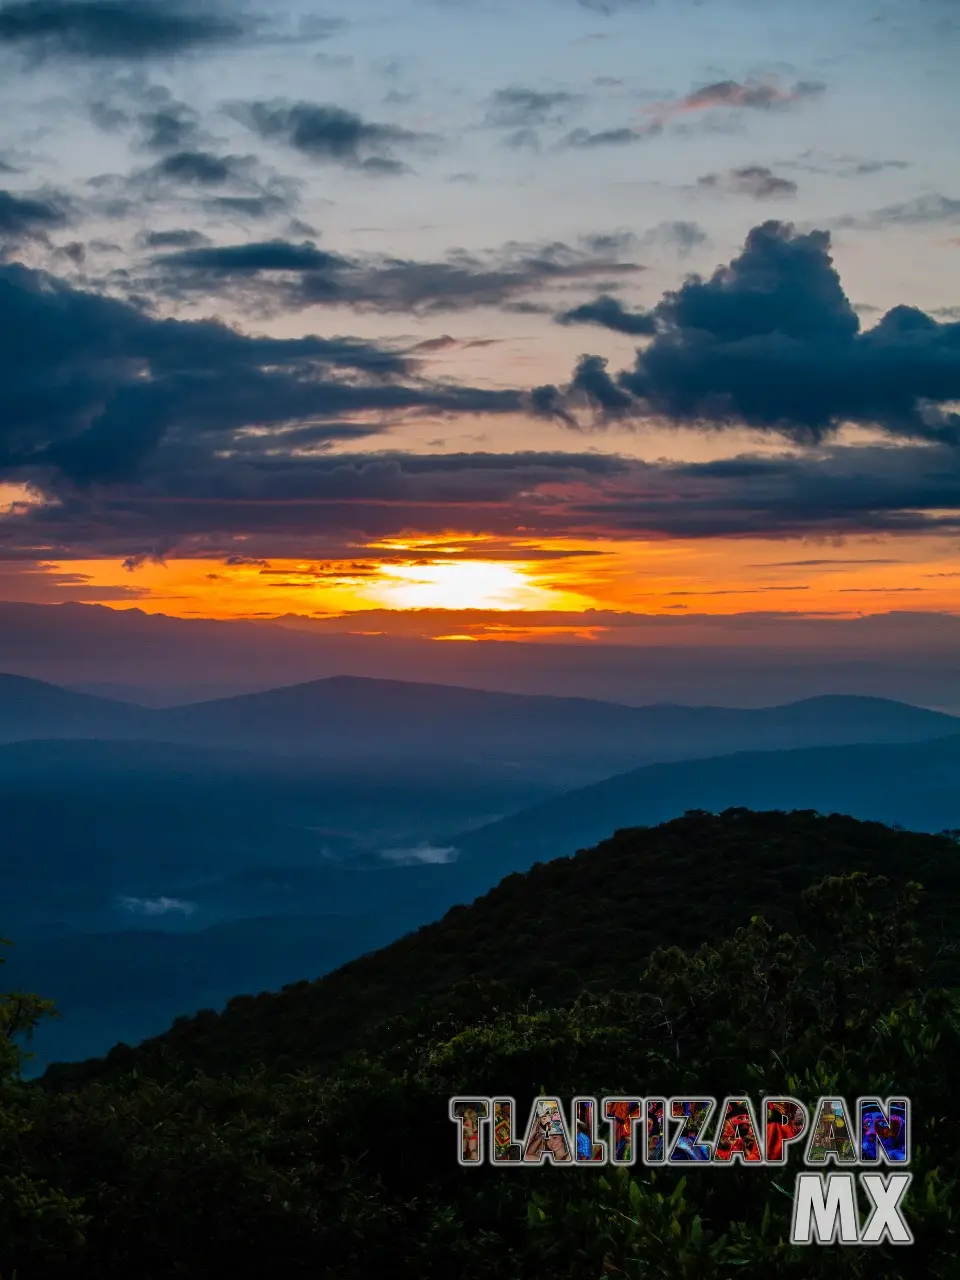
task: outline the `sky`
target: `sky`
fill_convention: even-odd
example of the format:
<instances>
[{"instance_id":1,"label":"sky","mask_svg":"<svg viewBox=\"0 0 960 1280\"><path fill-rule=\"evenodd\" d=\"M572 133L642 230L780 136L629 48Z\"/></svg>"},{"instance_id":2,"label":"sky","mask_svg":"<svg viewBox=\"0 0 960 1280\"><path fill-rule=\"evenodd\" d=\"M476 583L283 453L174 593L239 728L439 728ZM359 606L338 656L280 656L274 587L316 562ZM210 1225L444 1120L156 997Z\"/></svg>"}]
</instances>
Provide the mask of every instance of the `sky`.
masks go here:
<instances>
[{"instance_id":1,"label":"sky","mask_svg":"<svg viewBox=\"0 0 960 1280\"><path fill-rule=\"evenodd\" d=\"M646 617L836 619L895 613L931 620L960 612L960 172L959 11L953 0L525 0L430 0L249 4L228 0L9 0L0 4L0 600L45 603L75 601L189 617L345 619L356 631L456 639L642 643Z\"/></svg>"}]
</instances>

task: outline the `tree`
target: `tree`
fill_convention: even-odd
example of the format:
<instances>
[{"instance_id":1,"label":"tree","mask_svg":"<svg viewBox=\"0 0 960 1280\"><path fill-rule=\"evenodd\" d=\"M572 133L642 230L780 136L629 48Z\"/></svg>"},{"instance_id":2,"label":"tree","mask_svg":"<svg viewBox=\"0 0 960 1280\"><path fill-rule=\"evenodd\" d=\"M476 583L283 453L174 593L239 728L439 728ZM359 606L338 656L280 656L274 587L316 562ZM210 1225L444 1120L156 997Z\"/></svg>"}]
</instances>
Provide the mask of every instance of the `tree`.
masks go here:
<instances>
[{"instance_id":1,"label":"tree","mask_svg":"<svg viewBox=\"0 0 960 1280\"><path fill-rule=\"evenodd\" d=\"M80 1200L62 1193L34 1174L26 1151L31 1125L28 1115L29 1092L22 1082L22 1065L25 1055L19 1041L28 1040L42 1017L55 1015L52 1002L21 991L0 994L0 1278L41 1275L43 1267L66 1259L82 1245L85 1221ZM0 945L11 945L1 938Z\"/></svg>"}]
</instances>

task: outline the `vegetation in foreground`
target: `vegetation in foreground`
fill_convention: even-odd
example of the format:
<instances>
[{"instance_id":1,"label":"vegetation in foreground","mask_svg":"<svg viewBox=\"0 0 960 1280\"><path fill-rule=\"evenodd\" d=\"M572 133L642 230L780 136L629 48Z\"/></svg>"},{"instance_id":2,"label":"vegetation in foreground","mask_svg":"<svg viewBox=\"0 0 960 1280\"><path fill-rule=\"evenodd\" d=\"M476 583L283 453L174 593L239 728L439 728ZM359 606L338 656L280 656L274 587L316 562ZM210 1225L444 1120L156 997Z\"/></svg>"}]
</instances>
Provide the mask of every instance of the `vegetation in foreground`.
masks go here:
<instances>
[{"instance_id":1,"label":"vegetation in foreground","mask_svg":"<svg viewBox=\"0 0 960 1280\"><path fill-rule=\"evenodd\" d=\"M137 1054L33 1083L18 1079L19 1040L50 1008L34 996L4 996L0 1010L0 1276L5 1280L154 1280L221 1275L433 1278L749 1277L953 1277L960 1248L954 1204L960 1172L960 1126L950 1100L960 1038L960 1011L953 993L957 842L808 814L732 813L693 816L657 830L619 833L615 860L607 846L512 879L480 903L391 949L396 1009L389 1011L384 979L365 1026L342 1045L316 1045L324 982L335 996L347 973L242 1006L246 1015L192 1020ZM908 1094L914 1102L913 1183L904 1209L917 1241L911 1248L793 1248L787 1243L794 1171L736 1169L717 1176L644 1169L461 1169L446 1100L454 1093L513 1094L523 1114L535 1094L701 1094ZM697 865L755 866L773 846L797 850L803 842L836 871L796 894L794 865L767 883L775 925L745 909L739 929L726 926L728 907L698 896ZM684 901L664 897L642 860L624 877L621 847L632 840L636 851L683 845L690 875ZM628 900L639 881L661 909L655 947L609 879L615 865ZM850 851L872 847L887 876L851 868ZM401 999L432 949L435 980ZM713 936L697 947L686 935L714 913ZM938 892L923 892L910 878L931 870ZM487 936L487 972L477 947L478 912ZM468 960L435 944L461 936ZM503 946L507 951L504 978L488 971ZM887 865L896 848L900 875Z\"/></svg>"}]
</instances>

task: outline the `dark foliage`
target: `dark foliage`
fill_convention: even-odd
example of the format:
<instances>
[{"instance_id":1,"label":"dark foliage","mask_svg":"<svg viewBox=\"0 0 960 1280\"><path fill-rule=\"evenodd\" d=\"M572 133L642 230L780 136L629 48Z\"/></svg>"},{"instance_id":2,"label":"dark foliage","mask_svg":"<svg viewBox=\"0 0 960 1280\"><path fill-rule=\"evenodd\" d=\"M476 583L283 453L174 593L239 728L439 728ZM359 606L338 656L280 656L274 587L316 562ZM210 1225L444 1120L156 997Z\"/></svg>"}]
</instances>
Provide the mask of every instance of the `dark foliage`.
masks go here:
<instances>
[{"instance_id":1,"label":"dark foliage","mask_svg":"<svg viewBox=\"0 0 960 1280\"><path fill-rule=\"evenodd\" d=\"M183 1023L146 1047L27 1086L18 1083L11 1055L0 1102L7 1140L0 1154L0 1276L34 1280L156 1280L241 1275L527 1280L721 1276L946 1280L956 1274L960 1126L949 1105L960 1035L956 998L943 982L954 944L957 843L837 818L735 811L719 817L695 814L655 831L622 832L597 850L508 879L478 904L324 980ZM514 1094L523 1113L535 1094L681 1094L712 1093L906 1094L914 1099L914 1180L906 1210L917 1241L911 1249L798 1249L785 1244L791 1204L780 1170L738 1170L680 1178L673 1170L535 1170L521 1174L458 1167L446 1098L460 1091ZM0 1004L6 1027L25 1031L44 1010L21 997Z\"/></svg>"}]
</instances>

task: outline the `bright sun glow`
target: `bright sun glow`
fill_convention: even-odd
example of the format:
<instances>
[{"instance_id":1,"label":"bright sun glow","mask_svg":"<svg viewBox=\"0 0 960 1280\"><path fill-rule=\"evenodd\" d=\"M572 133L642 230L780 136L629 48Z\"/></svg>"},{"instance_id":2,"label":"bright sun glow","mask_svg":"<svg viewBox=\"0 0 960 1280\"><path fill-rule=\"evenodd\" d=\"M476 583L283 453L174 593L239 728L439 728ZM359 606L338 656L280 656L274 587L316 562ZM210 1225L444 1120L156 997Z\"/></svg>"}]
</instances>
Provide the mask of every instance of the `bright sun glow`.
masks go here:
<instances>
[{"instance_id":1,"label":"bright sun glow","mask_svg":"<svg viewBox=\"0 0 960 1280\"><path fill-rule=\"evenodd\" d=\"M556 607L556 594L529 581L523 566L489 561L459 561L452 563L433 563L422 565L382 565L380 571L383 579L370 592L387 608L497 609L531 609Z\"/></svg>"}]
</instances>

